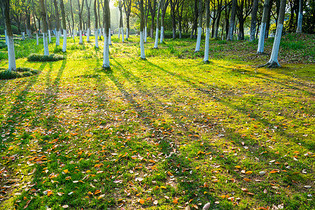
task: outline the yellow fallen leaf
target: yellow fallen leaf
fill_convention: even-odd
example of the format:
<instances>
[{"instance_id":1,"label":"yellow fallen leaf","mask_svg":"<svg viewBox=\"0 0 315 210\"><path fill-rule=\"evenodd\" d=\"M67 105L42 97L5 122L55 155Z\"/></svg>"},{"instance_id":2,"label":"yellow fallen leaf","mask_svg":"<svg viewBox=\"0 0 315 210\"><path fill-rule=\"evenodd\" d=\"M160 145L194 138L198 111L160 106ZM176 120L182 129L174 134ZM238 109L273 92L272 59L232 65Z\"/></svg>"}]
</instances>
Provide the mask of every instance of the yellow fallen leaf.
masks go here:
<instances>
[{"instance_id":1,"label":"yellow fallen leaf","mask_svg":"<svg viewBox=\"0 0 315 210\"><path fill-rule=\"evenodd\" d=\"M141 199L140 198L139 203L143 205L145 201L143 200L145 199Z\"/></svg>"},{"instance_id":2,"label":"yellow fallen leaf","mask_svg":"<svg viewBox=\"0 0 315 210\"><path fill-rule=\"evenodd\" d=\"M246 174L249 174L247 175L254 173L251 171L247 171Z\"/></svg>"},{"instance_id":3,"label":"yellow fallen leaf","mask_svg":"<svg viewBox=\"0 0 315 210\"><path fill-rule=\"evenodd\" d=\"M235 168L240 169L242 167L240 166L235 166Z\"/></svg>"},{"instance_id":4,"label":"yellow fallen leaf","mask_svg":"<svg viewBox=\"0 0 315 210\"><path fill-rule=\"evenodd\" d=\"M175 197L173 201L174 204L178 204L178 201L179 199Z\"/></svg>"},{"instance_id":5,"label":"yellow fallen leaf","mask_svg":"<svg viewBox=\"0 0 315 210\"><path fill-rule=\"evenodd\" d=\"M47 191L47 196L49 196L53 194L54 193L50 190Z\"/></svg>"},{"instance_id":6,"label":"yellow fallen leaf","mask_svg":"<svg viewBox=\"0 0 315 210\"><path fill-rule=\"evenodd\" d=\"M8 149L8 150L12 150L13 148L11 145Z\"/></svg>"},{"instance_id":7,"label":"yellow fallen leaf","mask_svg":"<svg viewBox=\"0 0 315 210\"><path fill-rule=\"evenodd\" d=\"M69 174L69 170L67 169L63 170L63 172L67 174L68 172Z\"/></svg>"}]
</instances>

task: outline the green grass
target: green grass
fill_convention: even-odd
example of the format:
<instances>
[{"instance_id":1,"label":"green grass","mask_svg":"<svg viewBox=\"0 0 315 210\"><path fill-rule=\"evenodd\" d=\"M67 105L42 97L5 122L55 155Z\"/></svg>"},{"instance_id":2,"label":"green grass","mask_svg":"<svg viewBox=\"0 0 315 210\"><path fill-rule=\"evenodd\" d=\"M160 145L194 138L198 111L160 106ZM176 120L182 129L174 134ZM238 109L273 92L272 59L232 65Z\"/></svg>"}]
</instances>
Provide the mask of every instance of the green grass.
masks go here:
<instances>
[{"instance_id":1,"label":"green grass","mask_svg":"<svg viewBox=\"0 0 315 210\"><path fill-rule=\"evenodd\" d=\"M311 209L314 204L314 129L314 55L304 54L306 49L281 48L279 61L285 67L276 69L254 68L258 65L268 61L268 56L255 56L256 45L248 42L229 42L212 40L210 50L211 63L206 65L202 61L203 51L194 54L195 41L187 39L181 40L167 40L157 49L153 49L153 40L149 38L146 47L147 60L141 60L137 37L132 36L125 44L117 43L118 39L114 38L110 51L111 70L102 70L102 42L99 49L95 49L92 42L79 45L70 38L65 60L53 62L27 62L27 52L17 60L17 65L37 69L42 73L31 77L12 80L0 81L0 163L1 209L60 209L67 204L69 208L100 209L112 208L141 209L179 209L188 205L201 208L206 202L211 202L211 209L250 209L283 205L285 209ZM314 35L302 40L304 45L309 41L314 48ZM266 40L266 52L270 53L272 42ZM292 52L299 52L303 56L292 62L295 56ZM19 41L16 48L23 51L23 42ZM6 59L1 59L0 66L6 67ZM58 52L53 43L49 50ZM38 51L27 50L33 53L43 53L38 47ZM34 45L35 39L25 45ZM261 171L267 172L260 176Z\"/></svg>"},{"instance_id":2,"label":"green grass","mask_svg":"<svg viewBox=\"0 0 315 210\"><path fill-rule=\"evenodd\" d=\"M18 68L14 71L9 71L6 69L1 69L0 67L0 80L14 79L16 78L27 77L35 75L39 73L38 71L30 68Z\"/></svg>"}]
</instances>

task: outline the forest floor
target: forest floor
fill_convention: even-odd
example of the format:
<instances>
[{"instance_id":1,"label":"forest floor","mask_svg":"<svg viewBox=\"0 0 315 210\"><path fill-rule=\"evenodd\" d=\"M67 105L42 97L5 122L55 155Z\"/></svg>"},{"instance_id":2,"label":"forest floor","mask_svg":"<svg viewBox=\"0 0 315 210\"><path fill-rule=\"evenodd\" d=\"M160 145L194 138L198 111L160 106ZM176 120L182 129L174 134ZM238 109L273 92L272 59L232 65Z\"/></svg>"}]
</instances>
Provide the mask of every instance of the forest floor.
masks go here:
<instances>
[{"instance_id":1,"label":"forest floor","mask_svg":"<svg viewBox=\"0 0 315 210\"><path fill-rule=\"evenodd\" d=\"M0 209L61 209L65 208L102 209L180 209L188 206L192 209L201 209L205 203L211 202L211 209L312 209L315 205L314 199L315 141L314 99L315 71L315 36L287 34L282 40L279 58L282 68L271 69L255 67L268 61L272 45L272 39L266 40L266 55L255 55L257 42L236 41L232 42L212 40L210 44L210 64L202 63L203 52L194 53L195 40L168 40L157 49L153 49L153 40L149 38L146 47L147 60L139 59L139 38L133 36L126 42L121 44L115 35L110 50L111 70L102 70L102 41L99 49L95 49L92 42L81 45L69 38L68 49L65 60L54 62L28 62L26 58L30 53L43 53L42 44L36 46L36 40L16 41L17 66L38 69L41 73L31 77L0 81ZM0 49L0 67L7 67L6 48ZM50 51L61 54L61 49L49 44Z\"/></svg>"}]
</instances>

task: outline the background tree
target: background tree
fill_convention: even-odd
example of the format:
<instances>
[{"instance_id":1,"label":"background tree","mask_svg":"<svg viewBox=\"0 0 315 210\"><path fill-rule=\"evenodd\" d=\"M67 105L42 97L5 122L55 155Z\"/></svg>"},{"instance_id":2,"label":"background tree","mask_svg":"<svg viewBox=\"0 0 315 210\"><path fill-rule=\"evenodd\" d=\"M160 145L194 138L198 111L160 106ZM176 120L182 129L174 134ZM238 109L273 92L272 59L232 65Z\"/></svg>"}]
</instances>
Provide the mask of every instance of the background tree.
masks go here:
<instances>
[{"instance_id":1,"label":"background tree","mask_svg":"<svg viewBox=\"0 0 315 210\"><path fill-rule=\"evenodd\" d=\"M297 28L296 32L298 33L302 33L302 27L303 11L303 0L299 0L299 6L298 15Z\"/></svg>"},{"instance_id":2,"label":"background tree","mask_svg":"<svg viewBox=\"0 0 315 210\"><path fill-rule=\"evenodd\" d=\"M260 29L260 33L259 37L257 53L260 54L262 54L264 51L264 42L266 30L267 21L268 17L268 13L270 5L270 0L265 0L264 3L263 13L261 25Z\"/></svg>"},{"instance_id":3,"label":"background tree","mask_svg":"<svg viewBox=\"0 0 315 210\"><path fill-rule=\"evenodd\" d=\"M206 18L206 31L205 44L204 61L206 63L210 62L209 61L209 47L210 31L210 2L209 0L205 0L205 4Z\"/></svg>"},{"instance_id":4,"label":"background tree","mask_svg":"<svg viewBox=\"0 0 315 210\"><path fill-rule=\"evenodd\" d=\"M109 55L109 38L108 38L110 35L110 13L109 4L109 0L104 0L104 12L103 16L104 22L104 30L105 28L104 37L104 45L103 62L103 68L110 68Z\"/></svg>"},{"instance_id":5,"label":"background tree","mask_svg":"<svg viewBox=\"0 0 315 210\"><path fill-rule=\"evenodd\" d=\"M274 41L271 55L270 59L267 64L263 65L268 67L270 68L279 67L280 67L280 65L278 61L278 56L280 45L281 38L282 34L284 20L285 14L286 0L281 0L280 5L278 19L278 23L276 31L276 33Z\"/></svg>"},{"instance_id":6,"label":"background tree","mask_svg":"<svg viewBox=\"0 0 315 210\"><path fill-rule=\"evenodd\" d=\"M83 44L82 33L82 28L83 24L82 19L82 13L84 5L84 0L82 0L82 4L80 7L80 0L77 0L78 4L78 8L79 22L79 31L80 39L79 44Z\"/></svg>"},{"instance_id":7,"label":"background tree","mask_svg":"<svg viewBox=\"0 0 315 210\"><path fill-rule=\"evenodd\" d=\"M250 41L251 41L255 40L256 28L257 18L258 4L258 0L253 0L253 3L251 15L251 20L250 35Z\"/></svg>"},{"instance_id":8,"label":"background tree","mask_svg":"<svg viewBox=\"0 0 315 210\"><path fill-rule=\"evenodd\" d=\"M125 13L126 21L126 39L127 41L129 37L130 27L130 18L131 12L132 0L123 0L123 5Z\"/></svg>"},{"instance_id":9,"label":"background tree","mask_svg":"<svg viewBox=\"0 0 315 210\"><path fill-rule=\"evenodd\" d=\"M63 0L60 0L60 7L62 16L62 20L63 34L63 46L62 51L65 52L66 52L67 44L67 36L66 21L65 12Z\"/></svg>"},{"instance_id":10,"label":"background tree","mask_svg":"<svg viewBox=\"0 0 315 210\"><path fill-rule=\"evenodd\" d=\"M86 1L87 13L87 21L86 26L87 24L87 30L86 34L87 38L87 42L90 42L90 27L91 29L90 23L91 19L90 21L91 17L90 12L91 4L91 0L84 0Z\"/></svg>"},{"instance_id":11,"label":"background tree","mask_svg":"<svg viewBox=\"0 0 315 210\"><path fill-rule=\"evenodd\" d=\"M56 39L56 46L59 46L60 44L60 27L59 12L58 5L56 0L52 0L54 1L55 12L55 16L56 32L55 31Z\"/></svg>"},{"instance_id":12,"label":"background tree","mask_svg":"<svg viewBox=\"0 0 315 210\"><path fill-rule=\"evenodd\" d=\"M202 4L202 0L199 0L198 14L199 18L198 16L199 20L198 25L198 32L196 45L195 52L199 52L200 50L201 39L202 31L202 9L203 5Z\"/></svg>"},{"instance_id":13,"label":"background tree","mask_svg":"<svg viewBox=\"0 0 315 210\"><path fill-rule=\"evenodd\" d=\"M9 62L8 71L15 71L16 69L15 53L14 48L14 42L12 30L11 26L10 9L10 1L8 0L2 0L1 3L1 4L5 19L5 29L7 36L8 54L8 58Z\"/></svg>"},{"instance_id":14,"label":"background tree","mask_svg":"<svg viewBox=\"0 0 315 210\"><path fill-rule=\"evenodd\" d=\"M46 16L46 12L44 0L39 0L40 6L40 13L42 21L43 29L42 27L43 33L43 39L44 51L44 55L49 55L49 50L48 46L47 33L48 28L47 27Z\"/></svg>"},{"instance_id":15,"label":"background tree","mask_svg":"<svg viewBox=\"0 0 315 210\"><path fill-rule=\"evenodd\" d=\"M95 34L95 47L98 48L99 48L98 43L98 30L99 32L98 24L98 20L97 5L97 0L94 0L94 9L95 25L95 30L94 28Z\"/></svg>"},{"instance_id":16,"label":"background tree","mask_svg":"<svg viewBox=\"0 0 315 210\"><path fill-rule=\"evenodd\" d=\"M144 42L144 15L143 0L140 0L139 4L140 12L140 46L141 56L140 54L141 59L145 59Z\"/></svg>"},{"instance_id":17,"label":"background tree","mask_svg":"<svg viewBox=\"0 0 315 210\"><path fill-rule=\"evenodd\" d=\"M156 32L154 48L157 49L158 47L159 31L159 17L161 5L161 0L158 2L157 18L156 19Z\"/></svg>"}]
</instances>

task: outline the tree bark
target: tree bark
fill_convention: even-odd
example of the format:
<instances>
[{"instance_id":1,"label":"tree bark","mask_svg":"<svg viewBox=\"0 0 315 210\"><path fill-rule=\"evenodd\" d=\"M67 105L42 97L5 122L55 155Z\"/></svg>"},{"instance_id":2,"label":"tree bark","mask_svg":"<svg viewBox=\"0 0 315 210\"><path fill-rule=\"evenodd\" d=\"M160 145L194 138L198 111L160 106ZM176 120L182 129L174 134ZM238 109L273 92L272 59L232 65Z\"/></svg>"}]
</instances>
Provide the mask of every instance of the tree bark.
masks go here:
<instances>
[{"instance_id":1,"label":"tree bark","mask_svg":"<svg viewBox=\"0 0 315 210\"><path fill-rule=\"evenodd\" d=\"M99 48L98 43L98 29L99 31L98 26L98 21L97 6L97 0L94 0L94 8L95 24L95 47L98 48Z\"/></svg>"},{"instance_id":2,"label":"tree bark","mask_svg":"<svg viewBox=\"0 0 315 210\"><path fill-rule=\"evenodd\" d=\"M250 35L250 41L254 41L255 39L256 28L257 18L258 4L258 0L253 0L253 4L251 16L251 20Z\"/></svg>"},{"instance_id":3,"label":"tree bark","mask_svg":"<svg viewBox=\"0 0 315 210\"><path fill-rule=\"evenodd\" d=\"M56 24L56 46L59 46L60 44L60 39L59 35L60 37L60 31L59 33L60 29L59 14L57 2L58 1L54 0L55 13L56 19L55 18Z\"/></svg>"},{"instance_id":4,"label":"tree bark","mask_svg":"<svg viewBox=\"0 0 315 210\"><path fill-rule=\"evenodd\" d=\"M198 32L196 45L195 52L199 52L200 50L201 39L202 29L202 0L199 0L198 16L199 16L198 28Z\"/></svg>"},{"instance_id":5,"label":"tree bark","mask_svg":"<svg viewBox=\"0 0 315 210\"><path fill-rule=\"evenodd\" d=\"M264 42L266 30L267 21L268 17L268 13L270 5L270 0L265 0L264 5L262 19L261 23L259 39L258 43L258 47L257 52L258 54L262 54L264 51Z\"/></svg>"},{"instance_id":6,"label":"tree bark","mask_svg":"<svg viewBox=\"0 0 315 210\"><path fill-rule=\"evenodd\" d=\"M303 0L299 0L299 10L298 15L297 28L296 33L302 33L302 27L303 11Z\"/></svg>"},{"instance_id":7,"label":"tree bark","mask_svg":"<svg viewBox=\"0 0 315 210\"><path fill-rule=\"evenodd\" d=\"M143 0L140 0L140 5L139 3L140 11L140 46L141 56L140 54L141 59L147 59L145 58L144 43L144 36L143 38L144 32L144 25L145 25L143 4Z\"/></svg>"},{"instance_id":8,"label":"tree bark","mask_svg":"<svg viewBox=\"0 0 315 210\"><path fill-rule=\"evenodd\" d=\"M104 35L104 49L103 58L103 68L108 69L106 68L110 68L109 55L109 45L110 27L110 15L109 0L104 0L104 12L103 16L104 20L104 30L105 28Z\"/></svg>"},{"instance_id":9,"label":"tree bark","mask_svg":"<svg viewBox=\"0 0 315 210\"><path fill-rule=\"evenodd\" d=\"M205 43L204 60L202 60L206 63L210 62L209 61L209 47L210 31L210 13L209 4L210 4L209 0L206 0L205 2L206 18L206 34Z\"/></svg>"},{"instance_id":10,"label":"tree bark","mask_svg":"<svg viewBox=\"0 0 315 210\"><path fill-rule=\"evenodd\" d=\"M4 13L5 19L5 24L7 36L8 54L8 60L9 62L8 71L15 71L16 69L16 64L14 47L14 43L12 30L11 26L10 15L10 1L8 0L2 0L1 5L2 3L2 8Z\"/></svg>"},{"instance_id":11,"label":"tree bark","mask_svg":"<svg viewBox=\"0 0 315 210\"><path fill-rule=\"evenodd\" d=\"M270 68L280 67L280 65L278 61L278 56L280 45L281 38L283 27L285 12L286 0L281 0L280 5L278 19L278 23L276 31L276 33L273 45L271 56L269 62L265 65Z\"/></svg>"},{"instance_id":12,"label":"tree bark","mask_svg":"<svg viewBox=\"0 0 315 210\"><path fill-rule=\"evenodd\" d=\"M49 55L48 43L47 38L47 31L48 31L46 19L46 11L45 7L44 0L41 0L39 1L41 10L40 9L40 14L42 21L43 29L42 27L43 37L44 53L44 55Z\"/></svg>"},{"instance_id":13,"label":"tree bark","mask_svg":"<svg viewBox=\"0 0 315 210\"><path fill-rule=\"evenodd\" d=\"M87 13L87 22L86 24L87 28L87 32L86 34L87 38L87 42L90 42L90 28L91 30L90 23L90 18L91 20L90 16L90 12L91 2L90 4L88 3L92 1L84 0L86 1Z\"/></svg>"},{"instance_id":14,"label":"tree bark","mask_svg":"<svg viewBox=\"0 0 315 210\"><path fill-rule=\"evenodd\" d=\"M62 17L62 21L63 37L63 46L62 51L65 52L66 52L67 42L67 36L66 21L65 12L63 0L60 0L60 6Z\"/></svg>"}]
</instances>

